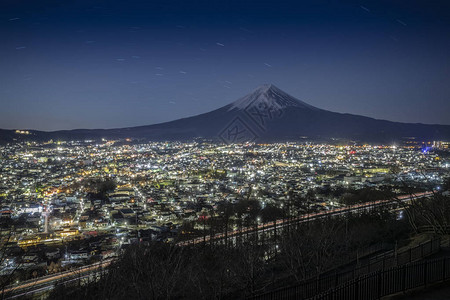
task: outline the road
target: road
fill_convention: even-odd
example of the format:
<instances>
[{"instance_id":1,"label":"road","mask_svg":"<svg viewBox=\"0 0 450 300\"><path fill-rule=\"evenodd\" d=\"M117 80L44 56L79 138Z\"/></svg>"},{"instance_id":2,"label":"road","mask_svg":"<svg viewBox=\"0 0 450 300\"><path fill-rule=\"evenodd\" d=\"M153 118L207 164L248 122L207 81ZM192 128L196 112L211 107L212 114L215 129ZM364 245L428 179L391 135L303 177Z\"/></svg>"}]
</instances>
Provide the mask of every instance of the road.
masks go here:
<instances>
[{"instance_id":1,"label":"road","mask_svg":"<svg viewBox=\"0 0 450 300\"><path fill-rule=\"evenodd\" d=\"M256 227L247 227L240 230L231 231L226 234L227 238L233 238L240 235L257 230L268 231L275 227L280 228L293 223L303 222L307 222L328 216L339 215L351 212L356 212L365 209L369 209L378 206L385 206L400 202L407 202L417 198L430 196L434 192L426 192L413 195L398 196L397 200L380 200L372 202L353 205L320 212L302 215L294 218L278 220L276 222L272 222L261 224ZM35 294L35 293L47 290L52 289L55 284L62 281L68 282L82 278L87 278L88 276L101 268L104 268L110 265L113 259L108 260L90 265L84 266L73 270L46 276L26 281L9 286L1 293L10 293L5 299L10 299L22 296ZM226 238L224 233L218 233L212 236L200 237L177 243L180 246L184 246L202 243L207 241Z\"/></svg>"},{"instance_id":2,"label":"road","mask_svg":"<svg viewBox=\"0 0 450 300\"><path fill-rule=\"evenodd\" d=\"M7 293L6 299L10 299L33 294L42 291L53 288L56 283L62 281L66 282L74 280L78 280L81 278L85 278L94 272L109 266L113 260L112 258L103 261L71 270L41 277L21 282L22 283L11 285L5 288L0 294Z\"/></svg>"}]
</instances>

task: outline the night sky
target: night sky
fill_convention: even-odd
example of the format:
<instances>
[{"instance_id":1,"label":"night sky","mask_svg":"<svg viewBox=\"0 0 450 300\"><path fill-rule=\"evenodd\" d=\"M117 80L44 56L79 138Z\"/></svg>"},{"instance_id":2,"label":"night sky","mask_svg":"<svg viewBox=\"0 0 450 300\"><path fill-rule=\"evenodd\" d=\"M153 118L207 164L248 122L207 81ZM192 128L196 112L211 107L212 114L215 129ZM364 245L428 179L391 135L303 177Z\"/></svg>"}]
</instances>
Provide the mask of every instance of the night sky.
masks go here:
<instances>
[{"instance_id":1,"label":"night sky","mask_svg":"<svg viewBox=\"0 0 450 300\"><path fill-rule=\"evenodd\" d=\"M450 1L415 0L395 1L277 1L223 1L91 0L0 0L0 128L15 128L49 130L83 128L111 128L153 124L210 111L238 99L264 83L272 83L288 93L310 104L327 110L357 114L394 121L450 124Z\"/></svg>"}]
</instances>

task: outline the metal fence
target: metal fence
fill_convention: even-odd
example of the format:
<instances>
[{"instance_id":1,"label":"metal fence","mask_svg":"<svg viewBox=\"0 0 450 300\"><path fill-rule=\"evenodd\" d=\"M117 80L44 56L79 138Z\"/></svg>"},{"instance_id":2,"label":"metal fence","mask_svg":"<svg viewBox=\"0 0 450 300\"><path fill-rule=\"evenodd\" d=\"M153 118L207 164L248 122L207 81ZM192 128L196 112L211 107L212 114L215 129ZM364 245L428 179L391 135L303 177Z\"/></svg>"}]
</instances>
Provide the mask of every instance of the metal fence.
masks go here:
<instances>
[{"instance_id":1,"label":"metal fence","mask_svg":"<svg viewBox=\"0 0 450 300\"><path fill-rule=\"evenodd\" d=\"M339 287L347 285L357 280L375 272L384 272L393 268L398 268L422 259L440 251L441 240L437 238L399 252L391 251L387 254L379 255L374 258L370 259L364 264L350 270L339 272L332 274L328 273L302 282L296 285L278 289L262 294L249 298L255 300L308 299L327 291L336 289ZM364 297L355 299L366 299ZM338 298L342 300L347 298Z\"/></svg>"},{"instance_id":2,"label":"metal fence","mask_svg":"<svg viewBox=\"0 0 450 300\"><path fill-rule=\"evenodd\" d=\"M336 287L310 298L312 300L323 300L327 299L340 300L352 300L363 299L370 300L379 299L382 297L420 287L425 287L430 284L446 281L450 279L450 258L447 257L434 260L413 263L406 265L376 272L359 277L345 284ZM274 299L291 299L289 298L271 298Z\"/></svg>"},{"instance_id":3,"label":"metal fence","mask_svg":"<svg viewBox=\"0 0 450 300\"><path fill-rule=\"evenodd\" d=\"M400 266L408 263L417 261L436 253L440 251L441 247L441 238L435 238L422 243L416 246L408 248L401 251L395 252L395 250L389 251L371 258L366 262L355 269L355 276L358 276L396 266Z\"/></svg>"}]
</instances>

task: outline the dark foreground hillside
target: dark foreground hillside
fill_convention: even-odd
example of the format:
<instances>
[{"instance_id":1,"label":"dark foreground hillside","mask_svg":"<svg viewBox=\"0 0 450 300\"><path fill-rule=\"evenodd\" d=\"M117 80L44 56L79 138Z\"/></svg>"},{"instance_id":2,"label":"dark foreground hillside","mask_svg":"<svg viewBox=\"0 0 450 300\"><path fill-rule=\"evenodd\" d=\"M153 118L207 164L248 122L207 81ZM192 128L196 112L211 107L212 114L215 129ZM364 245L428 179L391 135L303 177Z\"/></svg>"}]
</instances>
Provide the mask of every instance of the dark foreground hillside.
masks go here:
<instances>
[{"instance_id":1,"label":"dark foreground hillside","mask_svg":"<svg viewBox=\"0 0 450 300\"><path fill-rule=\"evenodd\" d=\"M281 286L289 285L344 264L355 259L357 250L381 241L393 243L397 240L407 237L409 232L407 222L396 219L396 215L384 210L379 210L361 215L318 220L310 223L304 223L289 230L285 230L276 237L247 236L234 245L202 244L195 246L180 247L163 243L156 243L148 245L135 245L127 249L120 259L103 274L100 280L81 287L61 287L54 290L50 299L239 299Z\"/></svg>"}]
</instances>

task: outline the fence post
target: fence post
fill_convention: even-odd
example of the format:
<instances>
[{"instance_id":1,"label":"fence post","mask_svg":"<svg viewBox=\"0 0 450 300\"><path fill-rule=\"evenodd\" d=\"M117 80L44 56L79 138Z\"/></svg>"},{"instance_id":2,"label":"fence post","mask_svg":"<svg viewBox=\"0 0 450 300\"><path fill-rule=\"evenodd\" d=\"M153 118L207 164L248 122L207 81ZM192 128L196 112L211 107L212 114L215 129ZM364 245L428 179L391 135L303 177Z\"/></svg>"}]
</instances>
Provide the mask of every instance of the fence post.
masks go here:
<instances>
[{"instance_id":1,"label":"fence post","mask_svg":"<svg viewBox=\"0 0 450 300\"><path fill-rule=\"evenodd\" d=\"M427 285L427 276L428 262L425 262L424 267L424 271L423 269L424 275L423 273L424 277L424 285L426 289Z\"/></svg>"},{"instance_id":2,"label":"fence post","mask_svg":"<svg viewBox=\"0 0 450 300\"><path fill-rule=\"evenodd\" d=\"M395 247L394 254L395 252L395 257L397 260L398 250L398 243L396 239L395 243Z\"/></svg>"},{"instance_id":3,"label":"fence post","mask_svg":"<svg viewBox=\"0 0 450 300\"><path fill-rule=\"evenodd\" d=\"M409 262L413 261L412 260L412 249L413 248L409 247Z\"/></svg>"},{"instance_id":4,"label":"fence post","mask_svg":"<svg viewBox=\"0 0 450 300\"><path fill-rule=\"evenodd\" d=\"M383 271L379 271L378 276L378 297L376 298L381 299L382 295L382 280L383 276L382 276L384 272L384 268Z\"/></svg>"},{"instance_id":5,"label":"fence post","mask_svg":"<svg viewBox=\"0 0 450 300\"><path fill-rule=\"evenodd\" d=\"M354 299L359 299L359 286L361 278L360 276L355 282L355 292L353 300Z\"/></svg>"},{"instance_id":6,"label":"fence post","mask_svg":"<svg viewBox=\"0 0 450 300\"><path fill-rule=\"evenodd\" d=\"M319 276L317 276L315 281L316 281L315 288L316 292L315 290L315 294L316 296L319 292Z\"/></svg>"},{"instance_id":7,"label":"fence post","mask_svg":"<svg viewBox=\"0 0 450 300\"><path fill-rule=\"evenodd\" d=\"M442 281L445 281L446 270L446 266L447 258L443 258L443 268L442 277Z\"/></svg>"},{"instance_id":8,"label":"fence post","mask_svg":"<svg viewBox=\"0 0 450 300\"><path fill-rule=\"evenodd\" d=\"M402 291L405 292L406 288L406 265L403 265L402 270L403 268L402 273L403 273L402 276L403 274L402 279Z\"/></svg>"},{"instance_id":9,"label":"fence post","mask_svg":"<svg viewBox=\"0 0 450 300\"><path fill-rule=\"evenodd\" d=\"M336 269L335 274L335 278L334 287L335 289L338 285L338 274Z\"/></svg>"}]
</instances>

